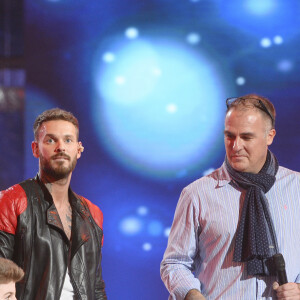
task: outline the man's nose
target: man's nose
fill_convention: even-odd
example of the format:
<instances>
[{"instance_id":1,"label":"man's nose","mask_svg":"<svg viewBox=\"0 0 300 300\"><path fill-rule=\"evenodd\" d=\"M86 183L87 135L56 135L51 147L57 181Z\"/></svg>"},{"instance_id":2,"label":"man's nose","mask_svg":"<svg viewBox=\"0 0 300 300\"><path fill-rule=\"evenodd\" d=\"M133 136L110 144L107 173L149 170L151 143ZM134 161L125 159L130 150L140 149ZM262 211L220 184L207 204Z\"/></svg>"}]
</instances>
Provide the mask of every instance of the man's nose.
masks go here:
<instances>
[{"instance_id":1,"label":"man's nose","mask_svg":"<svg viewBox=\"0 0 300 300\"><path fill-rule=\"evenodd\" d=\"M242 143L241 139L237 137L234 141L233 145L233 149L236 151L239 151L241 149Z\"/></svg>"},{"instance_id":2,"label":"man's nose","mask_svg":"<svg viewBox=\"0 0 300 300\"><path fill-rule=\"evenodd\" d=\"M60 140L58 140L56 144L56 149L54 149L58 152L62 152L66 150L65 149L64 142Z\"/></svg>"}]
</instances>

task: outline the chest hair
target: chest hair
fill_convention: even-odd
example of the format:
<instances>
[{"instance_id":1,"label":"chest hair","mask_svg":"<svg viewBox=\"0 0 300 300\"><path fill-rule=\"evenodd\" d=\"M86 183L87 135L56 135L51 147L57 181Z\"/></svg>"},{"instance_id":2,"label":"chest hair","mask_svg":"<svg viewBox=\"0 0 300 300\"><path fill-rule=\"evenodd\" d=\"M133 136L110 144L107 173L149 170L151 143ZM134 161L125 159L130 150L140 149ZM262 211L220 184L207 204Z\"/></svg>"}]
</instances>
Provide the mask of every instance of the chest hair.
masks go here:
<instances>
[{"instance_id":1,"label":"chest hair","mask_svg":"<svg viewBox=\"0 0 300 300\"><path fill-rule=\"evenodd\" d=\"M61 220L64 230L64 231L70 241L71 237L72 219L72 210L70 205L68 201L67 204L59 208L57 208L59 216Z\"/></svg>"}]
</instances>

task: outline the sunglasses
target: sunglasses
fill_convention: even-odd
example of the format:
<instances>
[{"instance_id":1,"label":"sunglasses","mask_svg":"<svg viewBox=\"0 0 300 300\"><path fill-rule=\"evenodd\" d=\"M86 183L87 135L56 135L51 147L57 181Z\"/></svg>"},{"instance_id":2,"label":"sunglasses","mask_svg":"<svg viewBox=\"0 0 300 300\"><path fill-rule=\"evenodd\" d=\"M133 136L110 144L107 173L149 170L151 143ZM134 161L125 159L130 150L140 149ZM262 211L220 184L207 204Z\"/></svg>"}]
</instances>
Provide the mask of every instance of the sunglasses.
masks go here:
<instances>
[{"instance_id":1,"label":"sunglasses","mask_svg":"<svg viewBox=\"0 0 300 300\"><path fill-rule=\"evenodd\" d=\"M267 108L261 100L257 98L249 98L237 97L234 97L226 99L226 105L228 110L232 104L237 100L247 101L248 100L256 100L258 104L256 105L254 104L255 107L263 111L270 117L272 122L272 126L274 126L274 119L273 117Z\"/></svg>"}]
</instances>

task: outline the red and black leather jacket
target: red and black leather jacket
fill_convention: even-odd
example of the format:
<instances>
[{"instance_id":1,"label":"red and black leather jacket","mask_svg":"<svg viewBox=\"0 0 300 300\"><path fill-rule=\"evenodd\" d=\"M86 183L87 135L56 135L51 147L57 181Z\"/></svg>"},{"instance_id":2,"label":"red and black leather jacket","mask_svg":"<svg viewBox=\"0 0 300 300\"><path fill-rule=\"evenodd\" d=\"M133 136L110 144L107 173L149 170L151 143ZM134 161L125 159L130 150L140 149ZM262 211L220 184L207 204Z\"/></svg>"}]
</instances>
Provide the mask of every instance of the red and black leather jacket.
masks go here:
<instances>
[{"instance_id":1,"label":"red and black leather jacket","mask_svg":"<svg viewBox=\"0 0 300 300\"><path fill-rule=\"evenodd\" d=\"M13 260L25 271L24 279L17 284L17 300L59 300L68 266L71 280L77 300L99 300L106 299L105 286L102 279L101 256L103 233L102 229L103 215L99 208L86 199L73 193L69 188L69 198L72 209L72 237L70 242L65 234L63 227L51 196L47 189L38 177L27 180L4 191L0 192L0 256Z\"/></svg>"}]
</instances>

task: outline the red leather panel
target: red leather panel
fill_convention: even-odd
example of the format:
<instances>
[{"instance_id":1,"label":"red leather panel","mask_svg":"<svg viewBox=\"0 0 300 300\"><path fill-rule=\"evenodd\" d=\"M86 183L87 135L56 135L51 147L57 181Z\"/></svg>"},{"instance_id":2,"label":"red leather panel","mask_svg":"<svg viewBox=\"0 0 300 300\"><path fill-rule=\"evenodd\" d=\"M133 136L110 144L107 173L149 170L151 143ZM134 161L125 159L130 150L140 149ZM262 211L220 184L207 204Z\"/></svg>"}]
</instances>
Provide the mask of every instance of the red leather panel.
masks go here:
<instances>
[{"instance_id":1,"label":"red leather panel","mask_svg":"<svg viewBox=\"0 0 300 300\"><path fill-rule=\"evenodd\" d=\"M0 192L0 230L8 233L15 234L16 229L17 225L17 220L18 216L24 212L27 207L27 199L26 194L22 187L18 184L11 187L6 190Z\"/></svg>"},{"instance_id":2,"label":"red leather panel","mask_svg":"<svg viewBox=\"0 0 300 300\"><path fill-rule=\"evenodd\" d=\"M92 202L87 199L83 197L82 198L84 199L88 206L93 218L98 226L102 229L103 229L103 214L101 210L100 210L98 206L94 205Z\"/></svg>"}]
</instances>

